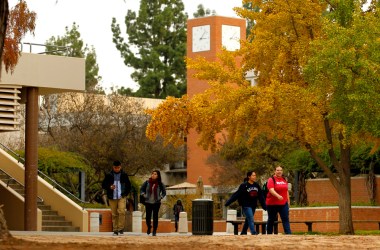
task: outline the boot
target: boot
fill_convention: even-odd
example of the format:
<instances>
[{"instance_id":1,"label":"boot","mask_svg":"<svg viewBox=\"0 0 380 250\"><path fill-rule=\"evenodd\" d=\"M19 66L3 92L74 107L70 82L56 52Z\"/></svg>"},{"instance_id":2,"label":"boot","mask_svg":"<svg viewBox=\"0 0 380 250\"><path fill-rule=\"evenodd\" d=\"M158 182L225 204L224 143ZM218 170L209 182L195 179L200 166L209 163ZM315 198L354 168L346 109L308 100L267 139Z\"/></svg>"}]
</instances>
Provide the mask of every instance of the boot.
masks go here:
<instances>
[{"instance_id":1,"label":"boot","mask_svg":"<svg viewBox=\"0 0 380 250\"><path fill-rule=\"evenodd\" d=\"M148 226L147 229L147 234L149 235L151 232L151 226Z\"/></svg>"},{"instance_id":2,"label":"boot","mask_svg":"<svg viewBox=\"0 0 380 250\"><path fill-rule=\"evenodd\" d=\"M152 236L156 236L156 230L153 230Z\"/></svg>"}]
</instances>

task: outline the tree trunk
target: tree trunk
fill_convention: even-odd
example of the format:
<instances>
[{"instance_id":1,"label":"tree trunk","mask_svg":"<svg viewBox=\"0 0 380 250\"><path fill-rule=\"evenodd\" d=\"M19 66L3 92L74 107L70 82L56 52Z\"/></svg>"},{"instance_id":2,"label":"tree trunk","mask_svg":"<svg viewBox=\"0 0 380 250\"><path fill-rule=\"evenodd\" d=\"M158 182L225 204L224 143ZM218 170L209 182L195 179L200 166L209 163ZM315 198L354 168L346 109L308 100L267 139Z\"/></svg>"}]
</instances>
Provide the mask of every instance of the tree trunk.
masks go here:
<instances>
[{"instance_id":1,"label":"tree trunk","mask_svg":"<svg viewBox=\"0 0 380 250\"><path fill-rule=\"evenodd\" d=\"M305 171L299 171L298 180L298 191L296 199L297 200L297 204L301 206L306 206L308 205L306 188L306 184Z\"/></svg>"},{"instance_id":2,"label":"tree trunk","mask_svg":"<svg viewBox=\"0 0 380 250\"><path fill-rule=\"evenodd\" d=\"M372 159L369 165L369 172L367 178L366 184L370 202L372 203L370 204L374 204L376 203L375 198L376 200L376 178L374 170L375 161Z\"/></svg>"},{"instance_id":3,"label":"tree trunk","mask_svg":"<svg viewBox=\"0 0 380 250\"><path fill-rule=\"evenodd\" d=\"M338 185L336 186L339 196L339 233L344 234L354 234L354 231L352 219L351 198L351 172L350 165L351 151L349 147L345 147L342 143L340 147L340 152L341 156L340 161L335 167L338 171L339 178ZM341 141L344 140L340 137Z\"/></svg>"},{"instance_id":4,"label":"tree trunk","mask_svg":"<svg viewBox=\"0 0 380 250\"><path fill-rule=\"evenodd\" d=\"M8 0L2 0L0 4L0 81L1 79L2 60L4 45L6 32L8 20L9 10Z\"/></svg>"},{"instance_id":5,"label":"tree trunk","mask_svg":"<svg viewBox=\"0 0 380 250\"><path fill-rule=\"evenodd\" d=\"M354 231L352 219L351 198L351 190L350 177L349 175L347 179L341 181L337 191L338 191L339 197L339 233L348 235L350 234L354 234Z\"/></svg>"},{"instance_id":6,"label":"tree trunk","mask_svg":"<svg viewBox=\"0 0 380 250\"><path fill-rule=\"evenodd\" d=\"M315 159L317 163L323 170L328 177L334 187L338 193L339 201L339 234L354 234L353 224L352 220L351 197L351 175L350 166L351 150L350 145L344 144L345 138L341 132L338 137L340 154L340 159L335 153L333 140L332 129L328 119L324 119L324 123L326 135L326 138L330 146L328 150L329 157L335 169L338 174L338 178L331 170L327 164L320 158L316 152L310 145L306 145L313 158Z\"/></svg>"},{"instance_id":7,"label":"tree trunk","mask_svg":"<svg viewBox=\"0 0 380 250\"><path fill-rule=\"evenodd\" d=\"M11 238L11 234L9 232L7 228L7 226L4 214L2 208L3 205L0 205L0 242L8 239Z\"/></svg>"}]
</instances>

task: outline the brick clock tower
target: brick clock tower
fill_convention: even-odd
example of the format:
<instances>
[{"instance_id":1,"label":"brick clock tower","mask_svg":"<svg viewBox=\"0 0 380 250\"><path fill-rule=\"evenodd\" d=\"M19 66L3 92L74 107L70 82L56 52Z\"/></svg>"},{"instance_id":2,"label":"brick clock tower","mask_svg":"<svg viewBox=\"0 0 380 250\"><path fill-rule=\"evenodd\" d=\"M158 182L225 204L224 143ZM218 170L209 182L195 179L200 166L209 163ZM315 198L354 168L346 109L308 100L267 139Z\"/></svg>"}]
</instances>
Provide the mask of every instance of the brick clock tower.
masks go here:
<instances>
[{"instance_id":1,"label":"brick clock tower","mask_svg":"<svg viewBox=\"0 0 380 250\"><path fill-rule=\"evenodd\" d=\"M246 38L246 22L244 19L218 16L209 16L195 19L189 19L187 22L187 57L192 58L203 57L210 61L217 61L217 55L223 47L230 51L234 51L240 48L240 41ZM211 152L204 150L197 145L198 134L192 129L187 138L187 182L196 183L200 175L205 185L211 185L210 178L213 178L213 170L211 166L207 165L207 160ZM190 98L195 94L203 92L209 87L206 81L198 80L192 76L195 71L187 69L187 93Z\"/></svg>"}]
</instances>

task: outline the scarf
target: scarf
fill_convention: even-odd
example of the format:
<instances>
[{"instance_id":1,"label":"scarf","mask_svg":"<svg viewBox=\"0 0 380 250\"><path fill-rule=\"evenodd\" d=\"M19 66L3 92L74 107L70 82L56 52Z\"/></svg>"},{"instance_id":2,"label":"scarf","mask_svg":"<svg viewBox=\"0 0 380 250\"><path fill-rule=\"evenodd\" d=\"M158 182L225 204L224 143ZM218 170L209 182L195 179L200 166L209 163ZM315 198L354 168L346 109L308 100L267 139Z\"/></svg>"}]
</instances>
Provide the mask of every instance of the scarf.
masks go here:
<instances>
[{"instance_id":1,"label":"scarf","mask_svg":"<svg viewBox=\"0 0 380 250\"><path fill-rule=\"evenodd\" d=\"M154 180L150 178L149 179L150 194L154 194L154 200L157 201L158 199L158 195L157 191L158 185L158 181L156 180Z\"/></svg>"}]
</instances>

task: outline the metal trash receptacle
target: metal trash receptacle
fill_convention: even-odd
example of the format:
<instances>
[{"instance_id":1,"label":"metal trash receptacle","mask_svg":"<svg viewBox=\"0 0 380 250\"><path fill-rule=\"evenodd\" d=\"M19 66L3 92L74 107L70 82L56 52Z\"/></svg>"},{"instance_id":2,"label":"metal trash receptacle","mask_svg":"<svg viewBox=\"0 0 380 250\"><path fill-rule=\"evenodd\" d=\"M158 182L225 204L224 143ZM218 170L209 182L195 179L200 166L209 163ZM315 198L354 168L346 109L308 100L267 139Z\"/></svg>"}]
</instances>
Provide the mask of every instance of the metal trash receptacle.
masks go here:
<instances>
[{"instance_id":1,"label":"metal trash receptacle","mask_svg":"<svg viewBox=\"0 0 380 250\"><path fill-rule=\"evenodd\" d=\"M212 235L213 233L213 200L209 199L196 199L192 201L192 234L195 235Z\"/></svg>"}]
</instances>

